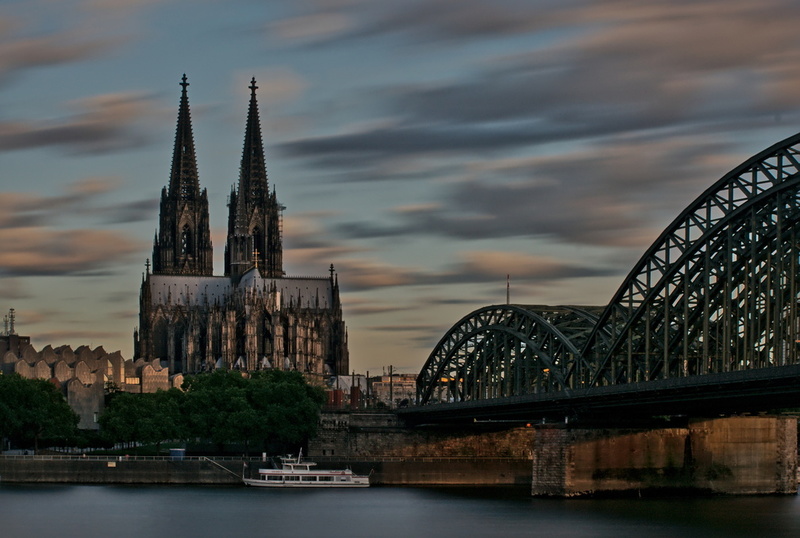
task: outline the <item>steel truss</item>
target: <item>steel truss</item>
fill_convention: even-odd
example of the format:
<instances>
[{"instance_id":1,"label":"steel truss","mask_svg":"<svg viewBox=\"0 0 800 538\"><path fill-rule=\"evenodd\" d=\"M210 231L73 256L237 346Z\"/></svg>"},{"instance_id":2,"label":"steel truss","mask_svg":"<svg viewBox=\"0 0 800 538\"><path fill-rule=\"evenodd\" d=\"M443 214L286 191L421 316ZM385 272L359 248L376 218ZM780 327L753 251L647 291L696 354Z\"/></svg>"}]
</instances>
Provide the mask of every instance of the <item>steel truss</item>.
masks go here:
<instances>
[{"instance_id":1,"label":"steel truss","mask_svg":"<svg viewBox=\"0 0 800 538\"><path fill-rule=\"evenodd\" d=\"M799 364L798 343L798 267L800 247L800 133L781 142L752 157L711 186L674 220L638 261L606 308L491 306L473 312L457 323L436 346L418 377L418 402L455 401L501 397Z\"/></svg>"},{"instance_id":2,"label":"steel truss","mask_svg":"<svg viewBox=\"0 0 800 538\"><path fill-rule=\"evenodd\" d=\"M468 315L453 326L434 349L418 378L418 396L421 403L466 401L563 390L570 387L568 380L569 367L580 355L580 344L586 340L596 322L601 309L570 307L538 307L515 305L496 305L482 308Z\"/></svg>"}]
</instances>

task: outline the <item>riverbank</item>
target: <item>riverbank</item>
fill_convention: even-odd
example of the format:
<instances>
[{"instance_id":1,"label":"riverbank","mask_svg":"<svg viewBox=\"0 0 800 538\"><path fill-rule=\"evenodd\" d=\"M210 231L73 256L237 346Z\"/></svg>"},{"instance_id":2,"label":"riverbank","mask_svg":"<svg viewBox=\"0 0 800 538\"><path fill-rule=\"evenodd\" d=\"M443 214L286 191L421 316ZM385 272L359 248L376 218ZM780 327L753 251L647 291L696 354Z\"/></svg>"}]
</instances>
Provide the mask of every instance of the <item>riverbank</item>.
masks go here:
<instances>
[{"instance_id":1,"label":"riverbank","mask_svg":"<svg viewBox=\"0 0 800 538\"><path fill-rule=\"evenodd\" d=\"M190 457L116 456L84 456L17 455L13 456L0 456L0 482L9 483L134 484L207 485L240 485L245 462L250 470L270 464L259 459ZM371 474L371 485L400 486L511 486L530 487L532 474L531 461L526 459L469 457L465 458L392 458L349 460L322 458L316 460L320 469L351 468L356 474Z\"/></svg>"}]
</instances>

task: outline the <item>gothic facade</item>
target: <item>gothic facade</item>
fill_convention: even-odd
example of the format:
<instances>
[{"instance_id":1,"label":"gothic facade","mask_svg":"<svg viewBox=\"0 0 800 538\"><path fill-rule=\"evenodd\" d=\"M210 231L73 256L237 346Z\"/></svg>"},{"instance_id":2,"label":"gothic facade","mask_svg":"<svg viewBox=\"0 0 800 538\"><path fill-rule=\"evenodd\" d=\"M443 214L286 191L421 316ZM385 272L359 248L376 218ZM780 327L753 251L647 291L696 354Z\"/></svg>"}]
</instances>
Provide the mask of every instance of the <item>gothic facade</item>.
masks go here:
<instances>
[{"instance_id":1,"label":"gothic facade","mask_svg":"<svg viewBox=\"0 0 800 538\"><path fill-rule=\"evenodd\" d=\"M338 280L331 264L329 277L303 278L287 276L283 269L282 234L282 206L268 184L254 78L250 87L251 92L238 185L233 187L229 200L228 230L225 248L223 276L214 276L207 193L199 185L186 79L184 74L169 185L162 190L159 226L154 239L152 273L149 263L141 285L139 329L134 333L135 357L149 360L158 359L167 365L170 374L199 372L219 368L237 368L248 371L266 368L296 369L312 376L347 374L349 365L346 330L342 317Z\"/></svg>"}]
</instances>

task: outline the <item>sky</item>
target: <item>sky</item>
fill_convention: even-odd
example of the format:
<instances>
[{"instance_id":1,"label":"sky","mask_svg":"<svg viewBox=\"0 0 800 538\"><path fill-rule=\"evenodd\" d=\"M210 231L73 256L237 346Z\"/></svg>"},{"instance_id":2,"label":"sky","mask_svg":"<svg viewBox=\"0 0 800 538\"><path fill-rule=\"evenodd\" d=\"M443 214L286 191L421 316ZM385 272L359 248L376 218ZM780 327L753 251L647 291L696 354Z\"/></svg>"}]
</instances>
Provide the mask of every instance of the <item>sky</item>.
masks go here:
<instances>
[{"instance_id":1,"label":"sky","mask_svg":"<svg viewBox=\"0 0 800 538\"><path fill-rule=\"evenodd\" d=\"M200 184L208 190L216 273L222 275L228 193L238 179L251 77L256 77L269 181L284 206L284 269L291 276L326 276L331 263L338 274L353 371L417 373L445 331L476 308L506 302L507 274L511 303L537 305L606 305L648 246L687 205L738 163L800 130L800 4L789 0L392 0L0 0L0 312L16 309L16 332L30 336L36 350L48 345L101 346L131 359L140 285L158 222L158 198L169 177L182 74L187 74Z\"/></svg>"}]
</instances>

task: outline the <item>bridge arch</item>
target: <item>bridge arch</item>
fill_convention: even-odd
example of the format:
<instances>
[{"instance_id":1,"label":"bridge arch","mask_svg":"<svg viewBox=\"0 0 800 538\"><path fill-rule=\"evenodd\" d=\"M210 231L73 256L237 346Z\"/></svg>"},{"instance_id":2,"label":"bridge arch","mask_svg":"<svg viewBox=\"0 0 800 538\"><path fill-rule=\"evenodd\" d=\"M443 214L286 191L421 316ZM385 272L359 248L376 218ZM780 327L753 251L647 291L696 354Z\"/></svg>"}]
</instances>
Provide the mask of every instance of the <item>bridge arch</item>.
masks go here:
<instances>
[{"instance_id":1,"label":"bridge arch","mask_svg":"<svg viewBox=\"0 0 800 538\"><path fill-rule=\"evenodd\" d=\"M580 348L596 322L600 309L588 307L555 307L508 305L494 305L481 308L465 316L448 331L432 351L417 379L417 390L420 404L475 400L563 390L568 388L569 373L580 354Z\"/></svg>"},{"instance_id":2,"label":"bridge arch","mask_svg":"<svg viewBox=\"0 0 800 538\"><path fill-rule=\"evenodd\" d=\"M798 363L798 264L800 253L800 133L774 145L744 162L720 179L693 202L664 231L633 268L597 322L581 353L590 369L574 372L586 386L607 385L778 366Z\"/></svg>"},{"instance_id":3,"label":"bridge arch","mask_svg":"<svg viewBox=\"0 0 800 538\"><path fill-rule=\"evenodd\" d=\"M488 306L472 312L455 324L435 346L417 379L418 403L455 402L556 392L575 391L586 388L663 380L785 366L800 367L800 133L761 151L722 177L675 218L631 270L607 307L558 307L511 305Z\"/></svg>"}]
</instances>

